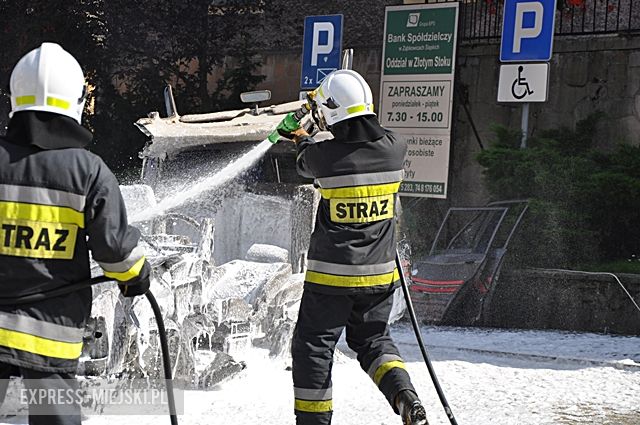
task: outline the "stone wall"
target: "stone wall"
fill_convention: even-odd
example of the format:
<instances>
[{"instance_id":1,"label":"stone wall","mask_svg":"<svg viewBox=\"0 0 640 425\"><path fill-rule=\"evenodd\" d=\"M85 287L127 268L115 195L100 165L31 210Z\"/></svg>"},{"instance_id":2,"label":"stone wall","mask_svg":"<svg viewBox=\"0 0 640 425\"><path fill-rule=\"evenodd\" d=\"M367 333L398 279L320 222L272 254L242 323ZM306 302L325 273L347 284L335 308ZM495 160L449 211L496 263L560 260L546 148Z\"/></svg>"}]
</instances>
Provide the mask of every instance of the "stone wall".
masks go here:
<instances>
[{"instance_id":1,"label":"stone wall","mask_svg":"<svg viewBox=\"0 0 640 425\"><path fill-rule=\"evenodd\" d=\"M640 313L618 282L610 275L598 275L542 270L520 270L503 274L497 284L495 294L487 309L480 325L510 328L553 329L639 335L640 331ZM621 274L617 276L625 288L635 300L640 300L640 275Z\"/></svg>"}]
</instances>

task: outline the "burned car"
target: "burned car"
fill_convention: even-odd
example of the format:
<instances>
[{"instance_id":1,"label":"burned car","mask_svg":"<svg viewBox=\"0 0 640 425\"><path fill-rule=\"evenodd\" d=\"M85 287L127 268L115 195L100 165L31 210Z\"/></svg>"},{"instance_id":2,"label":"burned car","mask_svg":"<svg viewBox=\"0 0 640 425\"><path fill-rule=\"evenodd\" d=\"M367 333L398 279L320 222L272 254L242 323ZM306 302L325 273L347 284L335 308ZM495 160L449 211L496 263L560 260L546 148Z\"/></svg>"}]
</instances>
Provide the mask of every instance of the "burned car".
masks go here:
<instances>
[{"instance_id":1,"label":"burned car","mask_svg":"<svg viewBox=\"0 0 640 425\"><path fill-rule=\"evenodd\" d=\"M175 379L187 387L209 387L244 369L243 357L247 347L254 345L264 348L274 355L286 354L301 297L304 265L318 196L312 187L295 173L295 152L292 144L270 144L260 158L251 158L230 173L227 166L246 159L249 152L262 142L285 114L299 107L301 101L288 104L199 115L179 116L174 110L164 119L155 112L135 123L150 139L141 154L143 161L141 184L121 186L131 224L141 229L143 243L153 270L151 290L159 302L167 331ZM85 343L79 373L88 376L162 377L157 329L152 312L143 297L124 299L113 282L94 286L92 317L85 333ZM95 264L94 275L100 275L100 268Z\"/></svg>"}]
</instances>

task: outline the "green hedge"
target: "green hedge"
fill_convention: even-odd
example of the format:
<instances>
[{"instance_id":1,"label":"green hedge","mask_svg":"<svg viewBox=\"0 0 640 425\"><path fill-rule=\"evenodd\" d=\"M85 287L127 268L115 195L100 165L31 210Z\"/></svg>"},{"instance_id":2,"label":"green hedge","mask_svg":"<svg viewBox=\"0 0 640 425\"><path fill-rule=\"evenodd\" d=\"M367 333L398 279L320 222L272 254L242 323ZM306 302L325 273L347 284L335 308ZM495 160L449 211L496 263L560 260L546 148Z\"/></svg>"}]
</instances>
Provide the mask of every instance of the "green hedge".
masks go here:
<instances>
[{"instance_id":1,"label":"green hedge","mask_svg":"<svg viewBox=\"0 0 640 425\"><path fill-rule=\"evenodd\" d=\"M495 200L530 198L530 208L512 248L519 265L546 267L578 267L630 259L640 252L640 227L638 217L640 213L640 148L626 144L620 144L613 148L605 149L608 144L596 139L596 126L602 115L594 114L576 125L576 130L565 128L549 130L529 139L527 148L520 149L520 131L498 126L494 128L496 137L490 148L482 151L478 156L479 163L483 166L487 187Z\"/></svg>"}]
</instances>

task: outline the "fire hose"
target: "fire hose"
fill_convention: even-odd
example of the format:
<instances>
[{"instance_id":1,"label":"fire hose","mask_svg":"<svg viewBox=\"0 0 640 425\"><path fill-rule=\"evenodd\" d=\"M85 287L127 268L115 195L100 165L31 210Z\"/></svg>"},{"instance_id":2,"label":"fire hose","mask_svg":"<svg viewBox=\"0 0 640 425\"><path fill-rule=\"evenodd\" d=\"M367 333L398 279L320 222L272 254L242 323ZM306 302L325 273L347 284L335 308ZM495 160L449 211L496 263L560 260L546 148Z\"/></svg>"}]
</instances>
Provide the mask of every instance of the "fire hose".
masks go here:
<instances>
[{"instance_id":1,"label":"fire hose","mask_svg":"<svg viewBox=\"0 0 640 425\"><path fill-rule=\"evenodd\" d=\"M157 324L163 365L171 425L178 425L175 400L172 377L172 371L167 338L166 331L160 308L155 298L149 290L145 295L151 306ZM0 297L0 305L18 305L38 302L53 297L64 295L73 292L101 283L114 280L103 275L88 280L68 285L57 289L10 298L4 297Z\"/></svg>"},{"instance_id":2,"label":"fire hose","mask_svg":"<svg viewBox=\"0 0 640 425\"><path fill-rule=\"evenodd\" d=\"M399 253L396 249L396 266L398 269L402 288L405 300L414 332L419 346L430 376L442 405L449 420L452 425L457 425L457 422L443 392L438 380L424 344L411 299L405 277Z\"/></svg>"}]
</instances>

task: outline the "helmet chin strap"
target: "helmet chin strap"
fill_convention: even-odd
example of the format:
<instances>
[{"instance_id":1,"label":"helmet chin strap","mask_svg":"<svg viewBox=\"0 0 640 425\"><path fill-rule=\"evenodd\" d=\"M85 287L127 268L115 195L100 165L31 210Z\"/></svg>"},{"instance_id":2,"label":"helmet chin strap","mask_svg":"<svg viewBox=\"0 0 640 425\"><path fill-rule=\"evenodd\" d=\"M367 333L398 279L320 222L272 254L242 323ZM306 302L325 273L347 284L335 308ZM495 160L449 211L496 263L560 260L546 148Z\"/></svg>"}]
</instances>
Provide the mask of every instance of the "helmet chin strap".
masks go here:
<instances>
[{"instance_id":1,"label":"helmet chin strap","mask_svg":"<svg viewBox=\"0 0 640 425\"><path fill-rule=\"evenodd\" d=\"M311 103L311 114L314 121L317 127L322 131L328 131L329 129L323 116L318 107L317 103L314 101L312 102Z\"/></svg>"},{"instance_id":2,"label":"helmet chin strap","mask_svg":"<svg viewBox=\"0 0 640 425\"><path fill-rule=\"evenodd\" d=\"M87 99L89 95L88 85L85 81L85 85L84 83L82 94L78 99L77 103L79 104L83 103Z\"/></svg>"}]
</instances>

